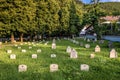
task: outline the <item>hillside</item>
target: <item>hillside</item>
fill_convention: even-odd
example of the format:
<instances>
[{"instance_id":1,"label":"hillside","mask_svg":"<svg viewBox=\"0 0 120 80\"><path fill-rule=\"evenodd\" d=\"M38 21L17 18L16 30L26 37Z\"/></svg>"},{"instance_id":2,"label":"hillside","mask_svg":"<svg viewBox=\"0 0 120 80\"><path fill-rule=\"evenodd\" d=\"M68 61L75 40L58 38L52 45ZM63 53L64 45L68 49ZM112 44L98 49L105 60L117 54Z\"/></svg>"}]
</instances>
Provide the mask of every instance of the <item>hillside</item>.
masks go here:
<instances>
[{"instance_id":1,"label":"hillside","mask_svg":"<svg viewBox=\"0 0 120 80\"><path fill-rule=\"evenodd\" d=\"M105 10L106 14L109 15L120 15L120 2L108 2L104 3L100 3L100 7Z\"/></svg>"}]
</instances>

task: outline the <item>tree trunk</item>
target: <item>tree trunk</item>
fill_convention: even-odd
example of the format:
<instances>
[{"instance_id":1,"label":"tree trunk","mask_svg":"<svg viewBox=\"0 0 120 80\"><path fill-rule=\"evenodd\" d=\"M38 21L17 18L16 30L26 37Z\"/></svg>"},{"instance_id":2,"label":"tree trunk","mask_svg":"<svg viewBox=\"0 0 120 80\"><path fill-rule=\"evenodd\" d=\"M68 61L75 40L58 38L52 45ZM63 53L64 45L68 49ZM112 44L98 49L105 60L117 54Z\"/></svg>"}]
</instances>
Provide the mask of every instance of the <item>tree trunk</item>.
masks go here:
<instances>
[{"instance_id":1,"label":"tree trunk","mask_svg":"<svg viewBox=\"0 0 120 80\"><path fill-rule=\"evenodd\" d=\"M20 41L23 42L23 33L21 33L20 36Z\"/></svg>"},{"instance_id":2,"label":"tree trunk","mask_svg":"<svg viewBox=\"0 0 120 80\"><path fill-rule=\"evenodd\" d=\"M15 34L11 33L11 43L14 43L14 35Z\"/></svg>"}]
</instances>

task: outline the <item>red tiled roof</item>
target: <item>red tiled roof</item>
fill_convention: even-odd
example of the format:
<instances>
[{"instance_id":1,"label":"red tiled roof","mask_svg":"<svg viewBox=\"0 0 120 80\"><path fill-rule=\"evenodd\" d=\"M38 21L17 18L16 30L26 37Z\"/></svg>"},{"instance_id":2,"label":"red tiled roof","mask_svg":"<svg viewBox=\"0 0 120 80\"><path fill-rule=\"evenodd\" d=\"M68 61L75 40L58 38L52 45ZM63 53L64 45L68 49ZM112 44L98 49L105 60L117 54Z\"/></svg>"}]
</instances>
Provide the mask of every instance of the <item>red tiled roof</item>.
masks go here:
<instances>
[{"instance_id":1,"label":"red tiled roof","mask_svg":"<svg viewBox=\"0 0 120 80\"><path fill-rule=\"evenodd\" d=\"M116 21L120 19L120 16L105 16L107 17L102 17L99 19L103 19L109 21Z\"/></svg>"}]
</instances>

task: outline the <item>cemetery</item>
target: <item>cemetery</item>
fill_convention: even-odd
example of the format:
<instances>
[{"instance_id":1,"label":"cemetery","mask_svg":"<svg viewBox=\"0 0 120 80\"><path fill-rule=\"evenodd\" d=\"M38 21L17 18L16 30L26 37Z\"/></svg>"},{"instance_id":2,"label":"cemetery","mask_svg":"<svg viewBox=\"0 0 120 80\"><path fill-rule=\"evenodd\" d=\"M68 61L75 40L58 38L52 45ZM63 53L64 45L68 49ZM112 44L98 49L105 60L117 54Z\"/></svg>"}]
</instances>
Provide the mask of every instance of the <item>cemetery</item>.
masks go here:
<instances>
[{"instance_id":1,"label":"cemetery","mask_svg":"<svg viewBox=\"0 0 120 80\"><path fill-rule=\"evenodd\" d=\"M80 80L78 79L87 80L110 80L108 79L114 80L118 80L118 78L120 78L119 74L120 66L119 68L120 62L120 48L118 44L118 42L114 42L114 49L110 50L108 45L109 43L110 42L106 40L105 39L104 44L100 44L98 40L94 43L91 42L93 41L87 42L89 41L82 39L84 38L75 38L73 44L73 39L67 38L64 38L60 39L60 41L56 39L55 41L54 39L54 45L55 43L57 48L52 49L51 47L53 43L53 40L49 40L49 42L47 45L43 45L48 41L45 41L35 42L33 45L31 41L30 43L31 43L30 47L29 44L25 44L28 42L23 42L22 45L18 41L18 44L17 42L13 44L9 43L2 43L2 47L0 50L0 75L0 79L3 80L9 80L9 79L13 80L17 80L18 78L21 80L68 80L70 79L75 80ZM88 45L89 43L90 47L88 48L87 48L84 46L80 46L81 43L85 45L87 44ZM76 45L76 41L80 43ZM18 46L13 46L17 44ZM29 48L32 47L32 49Z\"/></svg>"},{"instance_id":2,"label":"cemetery","mask_svg":"<svg viewBox=\"0 0 120 80\"><path fill-rule=\"evenodd\" d=\"M120 0L0 0L0 80L120 80Z\"/></svg>"}]
</instances>

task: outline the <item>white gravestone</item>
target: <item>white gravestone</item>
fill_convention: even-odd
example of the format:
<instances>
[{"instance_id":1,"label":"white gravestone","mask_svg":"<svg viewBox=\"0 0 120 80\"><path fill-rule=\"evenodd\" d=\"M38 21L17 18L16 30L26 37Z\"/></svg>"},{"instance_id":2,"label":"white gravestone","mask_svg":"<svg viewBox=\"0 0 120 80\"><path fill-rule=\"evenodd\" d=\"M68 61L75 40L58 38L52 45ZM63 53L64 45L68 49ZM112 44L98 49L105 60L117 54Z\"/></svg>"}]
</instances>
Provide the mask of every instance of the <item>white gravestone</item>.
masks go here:
<instances>
[{"instance_id":1,"label":"white gravestone","mask_svg":"<svg viewBox=\"0 0 120 80\"><path fill-rule=\"evenodd\" d=\"M17 47L19 45L16 44L13 46Z\"/></svg>"},{"instance_id":2,"label":"white gravestone","mask_svg":"<svg viewBox=\"0 0 120 80\"><path fill-rule=\"evenodd\" d=\"M90 42L90 39L88 37L87 42Z\"/></svg>"},{"instance_id":3,"label":"white gravestone","mask_svg":"<svg viewBox=\"0 0 120 80\"><path fill-rule=\"evenodd\" d=\"M15 54L11 54L10 57L10 59L16 59L16 55Z\"/></svg>"},{"instance_id":4,"label":"white gravestone","mask_svg":"<svg viewBox=\"0 0 120 80\"><path fill-rule=\"evenodd\" d=\"M67 53L71 53L71 47L69 45L66 50Z\"/></svg>"},{"instance_id":5,"label":"white gravestone","mask_svg":"<svg viewBox=\"0 0 120 80\"><path fill-rule=\"evenodd\" d=\"M20 43L20 45L23 45L23 43Z\"/></svg>"},{"instance_id":6,"label":"white gravestone","mask_svg":"<svg viewBox=\"0 0 120 80\"><path fill-rule=\"evenodd\" d=\"M85 44L85 48L90 48L90 44Z\"/></svg>"},{"instance_id":7,"label":"white gravestone","mask_svg":"<svg viewBox=\"0 0 120 80\"><path fill-rule=\"evenodd\" d=\"M20 45L18 48L19 49L21 49Z\"/></svg>"},{"instance_id":8,"label":"white gravestone","mask_svg":"<svg viewBox=\"0 0 120 80\"><path fill-rule=\"evenodd\" d=\"M50 72L53 72L58 71L58 65L56 64L51 64L50 67Z\"/></svg>"},{"instance_id":9,"label":"white gravestone","mask_svg":"<svg viewBox=\"0 0 120 80\"><path fill-rule=\"evenodd\" d=\"M12 50L7 50L7 53L12 53Z\"/></svg>"},{"instance_id":10,"label":"white gravestone","mask_svg":"<svg viewBox=\"0 0 120 80\"><path fill-rule=\"evenodd\" d=\"M110 58L117 58L118 57L117 54L116 50L114 49L113 48L110 52Z\"/></svg>"},{"instance_id":11,"label":"white gravestone","mask_svg":"<svg viewBox=\"0 0 120 80\"><path fill-rule=\"evenodd\" d=\"M56 49L56 44L54 43L52 43L52 49Z\"/></svg>"},{"instance_id":12,"label":"white gravestone","mask_svg":"<svg viewBox=\"0 0 120 80\"><path fill-rule=\"evenodd\" d=\"M56 54L51 54L51 58L55 58L56 56Z\"/></svg>"},{"instance_id":13,"label":"white gravestone","mask_svg":"<svg viewBox=\"0 0 120 80\"><path fill-rule=\"evenodd\" d=\"M24 49L22 49L22 52L25 53L27 51Z\"/></svg>"},{"instance_id":14,"label":"white gravestone","mask_svg":"<svg viewBox=\"0 0 120 80\"><path fill-rule=\"evenodd\" d=\"M0 45L2 45L2 42L0 42Z\"/></svg>"},{"instance_id":15,"label":"white gravestone","mask_svg":"<svg viewBox=\"0 0 120 80\"><path fill-rule=\"evenodd\" d=\"M37 54L32 54L32 58L36 59L37 58Z\"/></svg>"},{"instance_id":16,"label":"white gravestone","mask_svg":"<svg viewBox=\"0 0 120 80\"><path fill-rule=\"evenodd\" d=\"M31 45L30 47L29 45L29 49L32 49Z\"/></svg>"},{"instance_id":17,"label":"white gravestone","mask_svg":"<svg viewBox=\"0 0 120 80\"><path fill-rule=\"evenodd\" d=\"M77 53L75 49L72 49L70 54L70 58L77 58Z\"/></svg>"},{"instance_id":18,"label":"white gravestone","mask_svg":"<svg viewBox=\"0 0 120 80\"><path fill-rule=\"evenodd\" d=\"M18 66L18 70L19 72L23 72L27 71L27 66L23 64L22 64Z\"/></svg>"},{"instance_id":19,"label":"white gravestone","mask_svg":"<svg viewBox=\"0 0 120 80\"><path fill-rule=\"evenodd\" d=\"M39 49L38 48L37 53L40 53L41 51L41 49Z\"/></svg>"},{"instance_id":20,"label":"white gravestone","mask_svg":"<svg viewBox=\"0 0 120 80\"><path fill-rule=\"evenodd\" d=\"M55 41L57 40L53 39L53 43L57 42Z\"/></svg>"},{"instance_id":21,"label":"white gravestone","mask_svg":"<svg viewBox=\"0 0 120 80\"><path fill-rule=\"evenodd\" d=\"M89 65L85 64L81 64L80 66L80 70L83 71L89 71Z\"/></svg>"},{"instance_id":22,"label":"white gravestone","mask_svg":"<svg viewBox=\"0 0 120 80\"><path fill-rule=\"evenodd\" d=\"M94 58L95 56L95 54L90 54L90 58Z\"/></svg>"},{"instance_id":23,"label":"white gravestone","mask_svg":"<svg viewBox=\"0 0 120 80\"><path fill-rule=\"evenodd\" d=\"M95 52L100 52L101 50L99 46L97 45L95 48Z\"/></svg>"},{"instance_id":24,"label":"white gravestone","mask_svg":"<svg viewBox=\"0 0 120 80\"><path fill-rule=\"evenodd\" d=\"M2 42L0 42L0 48L2 48Z\"/></svg>"}]
</instances>

